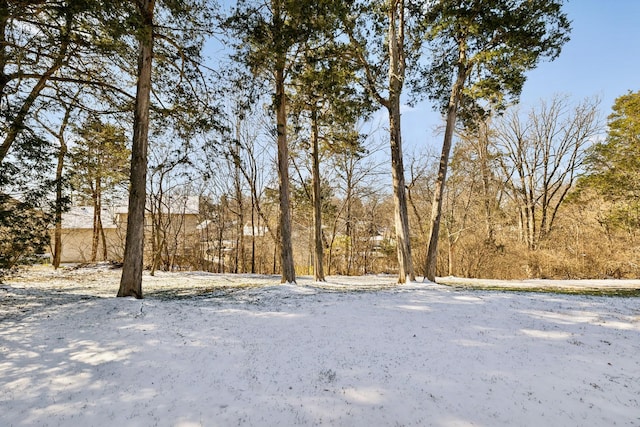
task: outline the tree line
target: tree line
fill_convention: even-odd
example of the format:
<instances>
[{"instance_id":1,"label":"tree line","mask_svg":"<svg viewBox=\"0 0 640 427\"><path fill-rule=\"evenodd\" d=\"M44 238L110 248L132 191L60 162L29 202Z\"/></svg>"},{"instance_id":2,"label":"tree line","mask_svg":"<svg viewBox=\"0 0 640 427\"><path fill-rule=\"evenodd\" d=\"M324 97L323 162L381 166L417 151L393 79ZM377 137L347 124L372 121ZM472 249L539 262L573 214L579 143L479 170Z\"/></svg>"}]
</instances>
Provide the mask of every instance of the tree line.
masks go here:
<instances>
[{"instance_id":1,"label":"tree line","mask_svg":"<svg viewBox=\"0 0 640 427\"><path fill-rule=\"evenodd\" d=\"M609 119L609 138L593 146L601 133L597 102L587 99L577 105L558 97L529 112L518 111L517 103L527 72L542 60L557 58L569 36L570 24L559 0L388 1L238 1L229 6L208 1L0 1L0 6L0 71L2 114L1 176L3 260L9 252L22 258L39 252L48 240L40 231L54 223L54 265L62 214L73 198L88 197L99 215L103 189L128 183L128 223L119 296L142 297L141 277L144 265L145 215L174 193L200 194L209 220L215 219L221 232L235 236L233 271L268 271L258 235L272 241L270 271L280 271L283 282L296 282L296 270L314 274L317 281L332 273L396 272L399 284L420 275L432 280L443 274L518 277L599 274L570 266L596 266L586 260L589 235L603 229L612 248L626 226L628 242L635 242L631 191L614 193L604 184L616 180L605 166L620 147L617 128L635 112L630 107ZM444 118L442 153L403 154L400 107L405 101L428 98ZM167 224L159 207L153 221L152 270L165 264ZM363 131L363 124L381 108L387 114L387 131L383 139ZM587 215L594 206L601 206L596 226L585 232L587 221L569 223L570 215ZM380 185L388 176L375 154L383 147L389 154L391 194ZM575 245L559 250L554 233L570 233L574 224ZM558 258L567 251L575 256L563 268L541 257ZM97 216L91 255L98 254L101 219ZM616 269L611 274L630 274L634 268ZM631 174L635 165L628 162L623 167ZM219 49L214 61L205 54ZM30 236L20 243L14 236Z\"/></svg>"}]
</instances>

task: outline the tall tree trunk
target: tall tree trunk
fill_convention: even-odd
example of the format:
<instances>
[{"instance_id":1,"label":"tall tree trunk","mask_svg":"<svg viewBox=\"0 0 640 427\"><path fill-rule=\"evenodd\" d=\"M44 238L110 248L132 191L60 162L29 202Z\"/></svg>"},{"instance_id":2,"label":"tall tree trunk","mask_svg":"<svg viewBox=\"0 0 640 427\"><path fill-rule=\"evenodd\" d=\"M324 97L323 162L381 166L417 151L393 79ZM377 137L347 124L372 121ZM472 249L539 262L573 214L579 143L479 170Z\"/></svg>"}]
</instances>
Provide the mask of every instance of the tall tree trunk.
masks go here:
<instances>
[{"instance_id":1,"label":"tall tree trunk","mask_svg":"<svg viewBox=\"0 0 640 427\"><path fill-rule=\"evenodd\" d=\"M218 253L217 255L218 259L218 273L224 273L224 235L224 231L226 220L226 206L227 200L225 196L222 197L219 209L219 217L220 223L218 229L218 239L217 243Z\"/></svg>"},{"instance_id":2,"label":"tall tree trunk","mask_svg":"<svg viewBox=\"0 0 640 427\"><path fill-rule=\"evenodd\" d=\"M98 182L99 186L97 186L97 194L98 194L96 210L96 222L98 238L98 247L100 246L99 244L102 240L102 261L106 260L107 255L106 244L106 239L103 226L102 217L102 198L101 187L102 183ZM97 259L97 252L96 254L96 261Z\"/></svg>"},{"instance_id":3,"label":"tall tree trunk","mask_svg":"<svg viewBox=\"0 0 640 427\"><path fill-rule=\"evenodd\" d=\"M131 159L131 178L129 196L129 210L125 246L124 261L118 297L134 296L139 299L143 297L142 290L142 277L144 246L144 224L146 192L147 158L152 61L154 40L153 31L155 0L137 0L137 6L143 22L139 38L138 77L135 106L133 135Z\"/></svg>"},{"instance_id":4,"label":"tall tree trunk","mask_svg":"<svg viewBox=\"0 0 640 427\"><path fill-rule=\"evenodd\" d=\"M106 240L106 236L105 232L101 218L100 217L99 223L100 239L102 243L102 261L106 261L108 258L108 249Z\"/></svg>"},{"instance_id":5,"label":"tall tree trunk","mask_svg":"<svg viewBox=\"0 0 640 427\"><path fill-rule=\"evenodd\" d=\"M527 231L528 235L529 249L536 250L538 245L537 238L537 234L535 207L531 201L527 207L526 211L527 215Z\"/></svg>"},{"instance_id":6,"label":"tall tree trunk","mask_svg":"<svg viewBox=\"0 0 640 427\"><path fill-rule=\"evenodd\" d=\"M392 175L395 210L395 223L399 272L398 283L405 283L407 278L411 281L415 280L411 250L407 203L406 196L400 121L400 100L405 72L404 43L404 0L391 0L388 14L389 22L388 34L389 66L389 98L386 106L389 114Z\"/></svg>"},{"instance_id":7,"label":"tall tree trunk","mask_svg":"<svg viewBox=\"0 0 640 427\"><path fill-rule=\"evenodd\" d=\"M96 178L95 187L93 191L92 198L93 209L92 232L92 244L90 261L94 263L97 259L97 255L99 242L99 214L100 216L99 207L100 204L99 199L99 195L100 177Z\"/></svg>"},{"instance_id":8,"label":"tall tree trunk","mask_svg":"<svg viewBox=\"0 0 640 427\"><path fill-rule=\"evenodd\" d=\"M6 73L7 64L8 58L6 34L7 26L11 18L8 7L9 7L7 0L0 0L0 97L4 97L4 90L9 81L9 78Z\"/></svg>"},{"instance_id":9,"label":"tall tree trunk","mask_svg":"<svg viewBox=\"0 0 640 427\"><path fill-rule=\"evenodd\" d=\"M251 230L252 228L251 235L251 273L254 274L256 273L256 244L255 240L256 236L255 210L255 202L254 197L252 192L251 199Z\"/></svg>"},{"instance_id":10,"label":"tall tree trunk","mask_svg":"<svg viewBox=\"0 0 640 427\"><path fill-rule=\"evenodd\" d=\"M242 273L246 272L245 263L244 220L244 207L242 189L240 177L241 177L240 164L240 149L241 127L240 117L238 117L236 123L236 143L234 147L234 153L233 157L234 165L234 181L237 205L237 215L238 219L237 224L236 249L236 262L235 269L236 273Z\"/></svg>"},{"instance_id":11,"label":"tall tree trunk","mask_svg":"<svg viewBox=\"0 0 640 427\"><path fill-rule=\"evenodd\" d=\"M62 177L64 168L64 161L67 151L67 145L61 132L60 135L60 150L57 157L56 176L56 190L55 213L54 243L53 260L53 265L55 269L59 268L61 262L62 242L62 219L63 203L62 199L63 187Z\"/></svg>"},{"instance_id":12,"label":"tall tree trunk","mask_svg":"<svg viewBox=\"0 0 640 427\"><path fill-rule=\"evenodd\" d=\"M480 128L478 132L478 159L480 163L482 181L483 197L483 205L485 216L485 231L486 235L485 240L488 245L495 245L495 232L493 224L492 211L491 177L491 168L489 162L489 133L487 121L483 120L480 123Z\"/></svg>"},{"instance_id":13,"label":"tall tree trunk","mask_svg":"<svg viewBox=\"0 0 640 427\"><path fill-rule=\"evenodd\" d=\"M289 200L290 191L289 188L289 154L287 137L286 108L286 96L284 88L284 65L282 60L276 67L275 76L275 81L276 91L275 95L277 128L278 162L279 192L280 218L280 247L281 257L282 283L295 283L296 281L291 237L291 222Z\"/></svg>"},{"instance_id":14,"label":"tall tree trunk","mask_svg":"<svg viewBox=\"0 0 640 427\"><path fill-rule=\"evenodd\" d=\"M401 143L399 95L396 100L392 100L393 104L391 110L389 108L391 151L392 177L395 207L394 212L397 246L397 251L399 270L398 283L405 283L407 278L411 281L415 280L411 250L410 239L408 215L402 150Z\"/></svg>"},{"instance_id":15,"label":"tall tree trunk","mask_svg":"<svg viewBox=\"0 0 640 427\"><path fill-rule=\"evenodd\" d=\"M350 169L347 173L347 190L345 198L346 200L345 233L346 237L345 242L344 254L345 265L342 274L351 275L352 255L353 242L354 238L353 225L353 216L352 212L353 200L352 193L353 195L352 172Z\"/></svg>"},{"instance_id":16,"label":"tall tree trunk","mask_svg":"<svg viewBox=\"0 0 640 427\"><path fill-rule=\"evenodd\" d=\"M71 117L72 112L74 108L73 104L77 99L82 89L79 89L74 95L73 102L67 105L59 129L55 131L39 120L40 125L57 138L60 146L57 156L56 174L55 183L56 193L54 219L54 231L53 256L52 264L55 269L59 268L61 262L62 240L62 214L64 209L63 192L63 175L65 163L65 159L68 151L68 147L65 137L65 132ZM0 40L4 40L4 35L2 34L4 22L2 18L0 18ZM4 68L2 59L4 54L3 48L0 48L0 70ZM0 17L2 16L3 11L3 7L6 7L6 3L0 0ZM2 71L0 71L0 80L2 75Z\"/></svg>"},{"instance_id":17,"label":"tall tree trunk","mask_svg":"<svg viewBox=\"0 0 640 427\"><path fill-rule=\"evenodd\" d=\"M455 247L455 243L450 237L448 240L448 275L453 277L454 273L454 263Z\"/></svg>"},{"instance_id":18,"label":"tall tree trunk","mask_svg":"<svg viewBox=\"0 0 640 427\"><path fill-rule=\"evenodd\" d=\"M425 278L430 281L435 281L437 262L437 257L438 239L441 217L444 191L449 158L456 121L457 114L457 110L466 77L466 71L465 64L466 54L464 48L460 48L460 54L457 73L457 77L452 89L447 109L447 113L445 133L435 186L430 223L431 223L427 252L425 271Z\"/></svg>"},{"instance_id":19,"label":"tall tree trunk","mask_svg":"<svg viewBox=\"0 0 640 427\"><path fill-rule=\"evenodd\" d=\"M159 199L155 196L150 197L149 204L150 211L149 215L151 224L151 235L150 239L151 245L151 258L150 275L154 276L160 262L160 241L159 232L160 228L159 223L159 216L156 205L160 204L156 201Z\"/></svg>"},{"instance_id":20,"label":"tall tree trunk","mask_svg":"<svg viewBox=\"0 0 640 427\"><path fill-rule=\"evenodd\" d=\"M312 148L312 170L313 192L313 199L314 213L313 217L314 229L314 277L316 281L325 281L323 262L324 258L322 236L322 228L321 209L322 205L320 179L319 156L318 126L317 123L317 111L314 107L312 111L312 132L311 136Z\"/></svg>"}]
</instances>

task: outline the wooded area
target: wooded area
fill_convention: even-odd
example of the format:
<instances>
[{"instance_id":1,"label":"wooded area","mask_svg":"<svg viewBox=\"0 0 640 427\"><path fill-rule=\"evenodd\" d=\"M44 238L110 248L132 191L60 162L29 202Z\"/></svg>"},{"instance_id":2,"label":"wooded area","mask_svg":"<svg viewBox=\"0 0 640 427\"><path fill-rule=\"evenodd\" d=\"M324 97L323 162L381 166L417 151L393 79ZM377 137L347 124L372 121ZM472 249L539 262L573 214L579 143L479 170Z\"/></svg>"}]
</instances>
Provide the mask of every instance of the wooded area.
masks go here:
<instances>
[{"instance_id":1,"label":"wooded area","mask_svg":"<svg viewBox=\"0 0 640 427\"><path fill-rule=\"evenodd\" d=\"M141 271L190 269L220 272L281 274L283 282L296 282L296 275L312 275L320 282L326 275L397 274L399 284L419 277L554 278L639 277L640 165L640 92L622 93L613 106L602 106L597 99L576 100L559 95L528 110L517 106L527 72L543 60L554 60L569 37L570 25L560 0L437 0L338 1L240 0L230 5L207 1L0 0L0 163L0 270L40 260L48 250L55 268L61 264L63 218L72 206L92 206L93 228L89 261L108 260L124 264L119 296L142 297ZM428 98L443 117L442 152L403 153L401 105L418 98ZM111 224L122 236L122 250L109 252L103 214L108 207L127 205L125 223ZM388 116L384 131L369 129L372 115L381 110ZM601 115L611 107L606 124ZM186 200L198 200L195 209Z\"/></svg>"}]
</instances>

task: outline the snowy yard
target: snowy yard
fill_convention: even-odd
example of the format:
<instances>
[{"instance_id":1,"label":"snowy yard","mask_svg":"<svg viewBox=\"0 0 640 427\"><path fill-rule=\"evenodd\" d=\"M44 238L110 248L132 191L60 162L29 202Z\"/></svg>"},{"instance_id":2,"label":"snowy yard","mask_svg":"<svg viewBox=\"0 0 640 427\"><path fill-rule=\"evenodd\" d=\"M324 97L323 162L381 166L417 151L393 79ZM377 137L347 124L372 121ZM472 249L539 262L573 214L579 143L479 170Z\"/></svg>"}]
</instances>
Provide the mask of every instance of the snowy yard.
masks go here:
<instances>
[{"instance_id":1,"label":"snowy yard","mask_svg":"<svg viewBox=\"0 0 640 427\"><path fill-rule=\"evenodd\" d=\"M396 288L393 277L334 278L324 287L302 277L298 286L278 285L278 277L178 273L144 277L145 300L115 298L120 272L103 267L72 270L39 269L0 285L0 426L316 426L640 426L640 298L608 297L460 289L441 285L413 283ZM640 288L640 282L624 282L622 286ZM581 286L574 282L562 282L556 286Z\"/></svg>"}]
</instances>

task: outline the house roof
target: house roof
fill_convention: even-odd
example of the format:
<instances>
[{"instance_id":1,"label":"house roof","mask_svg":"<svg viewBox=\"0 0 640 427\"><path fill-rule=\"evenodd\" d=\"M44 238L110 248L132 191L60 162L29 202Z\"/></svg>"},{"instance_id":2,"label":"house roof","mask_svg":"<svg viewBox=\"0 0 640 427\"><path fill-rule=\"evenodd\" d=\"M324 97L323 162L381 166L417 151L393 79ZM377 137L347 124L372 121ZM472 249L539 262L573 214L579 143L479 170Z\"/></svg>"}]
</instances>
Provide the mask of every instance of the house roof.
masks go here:
<instances>
[{"instance_id":1,"label":"house roof","mask_svg":"<svg viewBox=\"0 0 640 427\"><path fill-rule=\"evenodd\" d=\"M62 215L62 229L93 229L93 218L94 210L92 206L74 206ZM117 228L116 221L116 209L104 208L101 211L102 225L104 229L112 229Z\"/></svg>"},{"instance_id":2,"label":"house roof","mask_svg":"<svg viewBox=\"0 0 640 427\"><path fill-rule=\"evenodd\" d=\"M174 214L198 215L200 212L199 206L200 202L199 196L165 196L163 199L161 209L162 213L167 214L167 213ZM120 206L114 207L116 214L128 214L128 206ZM146 205L146 209L149 213L152 207L148 197ZM153 209L157 211L157 208Z\"/></svg>"},{"instance_id":3,"label":"house roof","mask_svg":"<svg viewBox=\"0 0 640 427\"><path fill-rule=\"evenodd\" d=\"M243 228L243 236L264 236L269 230L267 226L254 226L252 231L252 227L246 223ZM197 230L205 230L211 225L218 225L219 223L213 220L207 219L198 224L196 227ZM234 224L237 224L236 220L231 222Z\"/></svg>"},{"instance_id":4,"label":"house roof","mask_svg":"<svg viewBox=\"0 0 640 427\"><path fill-rule=\"evenodd\" d=\"M184 214L188 214L197 215L200 213L199 204L199 196L173 196L164 201L162 211L163 213Z\"/></svg>"},{"instance_id":5,"label":"house roof","mask_svg":"<svg viewBox=\"0 0 640 427\"><path fill-rule=\"evenodd\" d=\"M62 229L93 229L93 206L74 206L62 215ZM199 215L199 196L169 197L166 203L163 203L162 212L180 215L184 214ZM104 229L113 229L117 228L118 215L128 214L128 206L111 206L102 209L101 217ZM147 211L151 210L149 205L147 205Z\"/></svg>"}]
</instances>

